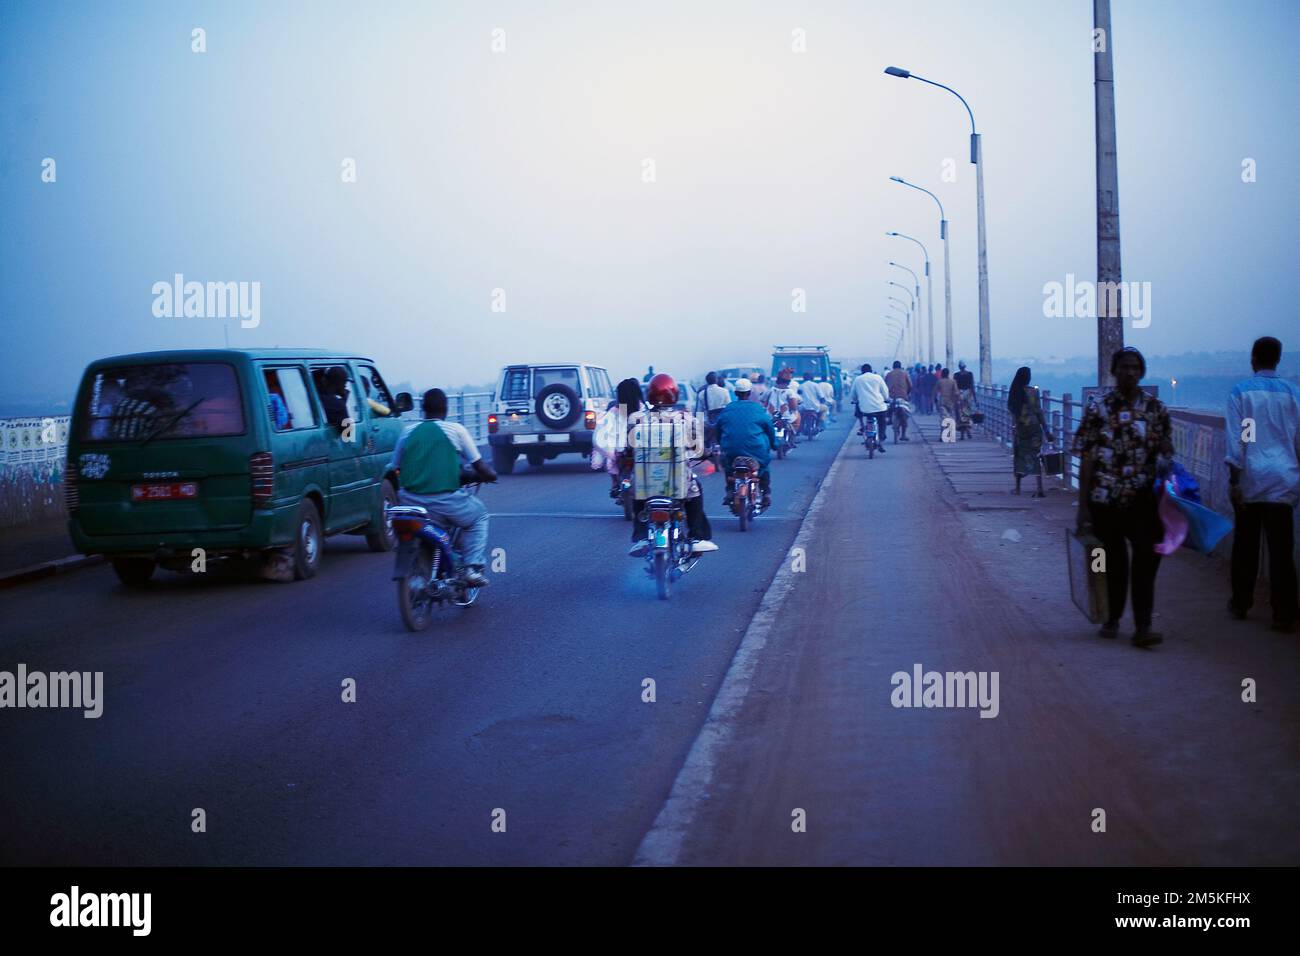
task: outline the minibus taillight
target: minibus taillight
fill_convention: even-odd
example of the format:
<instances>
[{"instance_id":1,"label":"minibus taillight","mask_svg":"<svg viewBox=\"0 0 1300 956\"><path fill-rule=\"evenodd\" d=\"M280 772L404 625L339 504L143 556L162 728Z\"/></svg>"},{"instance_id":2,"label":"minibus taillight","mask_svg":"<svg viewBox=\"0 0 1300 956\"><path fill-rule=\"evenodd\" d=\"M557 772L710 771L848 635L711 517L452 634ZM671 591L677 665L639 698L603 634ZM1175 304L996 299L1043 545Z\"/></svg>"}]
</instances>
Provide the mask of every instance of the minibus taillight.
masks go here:
<instances>
[{"instance_id":1,"label":"minibus taillight","mask_svg":"<svg viewBox=\"0 0 1300 956\"><path fill-rule=\"evenodd\" d=\"M274 489L274 465L272 453L267 452L259 452L250 456L251 495L253 508L265 507L271 500Z\"/></svg>"}]
</instances>

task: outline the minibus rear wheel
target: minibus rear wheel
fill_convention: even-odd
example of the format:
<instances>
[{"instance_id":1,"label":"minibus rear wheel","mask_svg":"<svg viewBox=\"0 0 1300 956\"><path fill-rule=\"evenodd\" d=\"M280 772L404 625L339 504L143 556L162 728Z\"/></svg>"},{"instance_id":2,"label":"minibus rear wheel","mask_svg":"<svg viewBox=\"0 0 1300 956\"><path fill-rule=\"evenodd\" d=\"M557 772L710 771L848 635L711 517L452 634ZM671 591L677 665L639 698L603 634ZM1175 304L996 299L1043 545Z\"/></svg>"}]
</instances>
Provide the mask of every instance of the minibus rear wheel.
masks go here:
<instances>
[{"instance_id":1,"label":"minibus rear wheel","mask_svg":"<svg viewBox=\"0 0 1300 956\"><path fill-rule=\"evenodd\" d=\"M298 580L304 580L315 576L319 566L323 542L322 527L320 515L314 503L309 499L302 502L295 522L296 536L293 554L294 577Z\"/></svg>"},{"instance_id":2,"label":"minibus rear wheel","mask_svg":"<svg viewBox=\"0 0 1300 956\"><path fill-rule=\"evenodd\" d=\"M122 584L129 588L135 588L144 587L150 580L156 568L156 561L146 558L116 558L111 561L114 571Z\"/></svg>"}]
</instances>

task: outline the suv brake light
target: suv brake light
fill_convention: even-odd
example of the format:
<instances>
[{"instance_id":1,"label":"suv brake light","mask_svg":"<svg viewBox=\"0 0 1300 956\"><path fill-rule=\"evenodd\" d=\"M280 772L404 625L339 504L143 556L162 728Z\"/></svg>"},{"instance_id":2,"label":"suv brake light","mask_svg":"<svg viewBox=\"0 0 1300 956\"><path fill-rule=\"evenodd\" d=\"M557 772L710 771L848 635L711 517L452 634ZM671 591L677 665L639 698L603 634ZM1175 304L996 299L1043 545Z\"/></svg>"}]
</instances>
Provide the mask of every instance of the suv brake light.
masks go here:
<instances>
[{"instance_id":1,"label":"suv brake light","mask_svg":"<svg viewBox=\"0 0 1300 956\"><path fill-rule=\"evenodd\" d=\"M596 426L597 413L592 410L586 410L584 417L585 427L589 430L594 430Z\"/></svg>"},{"instance_id":2,"label":"suv brake light","mask_svg":"<svg viewBox=\"0 0 1300 956\"><path fill-rule=\"evenodd\" d=\"M250 456L251 497L254 508L263 507L269 503L272 497L274 489L274 465L272 453L267 452L259 452Z\"/></svg>"},{"instance_id":3,"label":"suv brake light","mask_svg":"<svg viewBox=\"0 0 1300 956\"><path fill-rule=\"evenodd\" d=\"M497 414L488 414L487 423L489 433L497 433L499 426L499 422Z\"/></svg>"}]
</instances>

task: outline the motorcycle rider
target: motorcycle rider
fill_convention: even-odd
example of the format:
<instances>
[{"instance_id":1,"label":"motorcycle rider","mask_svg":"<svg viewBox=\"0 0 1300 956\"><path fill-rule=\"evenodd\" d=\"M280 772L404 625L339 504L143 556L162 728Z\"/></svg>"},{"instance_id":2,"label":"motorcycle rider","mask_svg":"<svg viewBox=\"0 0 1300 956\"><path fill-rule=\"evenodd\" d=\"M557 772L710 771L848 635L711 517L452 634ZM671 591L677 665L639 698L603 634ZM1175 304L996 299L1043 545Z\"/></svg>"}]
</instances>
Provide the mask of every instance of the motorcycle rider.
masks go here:
<instances>
[{"instance_id":1,"label":"motorcycle rider","mask_svg":"<svg viewBox=\"0 0 1300 956\"><path fill-rule=\"evenodd\" d=\"M737 456L749 456L761 463L759 476L762 495L761 509L767 510L771 503L769 467L772 453L776 448L776 435L769 412L757 401L751 399L752 385L747 379L741 378L735 384L737 400L723 409L716 423L727 476L727 492L723 506L729 506L735 491L735 483L731 476L732 463Z\"/></svg>"},{"instance_id":2,"label":"motorcycle rider","mask_svg":"<svg viewBox=\"0 0 1300 956\"><path fill-rule=\"evenodd\" d=\"M823 421L828 410L823 404L821 391L817 383L813 381L813 373L809 371L804 371L799 387L800 401L801 406L809 414L813 415L819 422Z\"/></svg>"},{"instance_id":3,"label":"motorcycle rider","mask_svg":"<svg viewBox=\"0 0 1300 956\"><path fill-rule=\"evenodd\" d=\"M687 454L695 456L695 462L704 460L708 453L699 419L690 413L675 408L678 397L678 387L674 379L666 373L658 373L650 381L647 388L648 408L643 408L628 418L628 449L634 452L631 442L636 425L676 423L683 429ZM711 527L704 511L702 492L693 470L689 466L689 487L684 506L692 552L696 554L719 550L711 539ZM635 511L631 534L633 543L628 555L641 558L650 550L645 529L639 519L646 500L638 498L635 502Z\"/></svg>"},{"instance_id":4,"label":"motorcycle rider","mask_svg":"<svg viewBox=\"0 0 1300 956\"><path fill-rule=\"evenodd\" d=\"M476 481L497 482L498 475L482 458L468 430L459 422L447 422L447 396L441 389L434 388L423 393L422 408L425 420L406 427L397 441L390 466L399 479L399 504L424 507L440 524L457 526L463 531L457 544L461 553L462 579L471 587L485 587L490 581L483 573L489 520L487 508L480 499L461 486L462 469L468 469Z\"/></svg>"},{"instance_id":5,"label":"motorcycle rider","mask_svg":"<svg viewBox=\"0 0 1300 956\"><path fill-rule=\"evenodd\" d=\"M783 419L786 424L790 444L794 446L801 422L798 391L792 388L793 368L785 367L779 373L776 381L770 389L767 398L767 407L772 414Z\"/></svg>"},{"instance_id":6,"label":"motorcycle rider","mask_svg":"<svg viewBox=\"0 0 1300 956\"><path fill-rule=\"evenodd\" d=\"M870 416L875 418L877 423L877 439L880 453L884 453L884 437L886 432L889 400L888 389L883 379L873 371L870 363L864 363L861 367L861 374L855 379L851 391L855 408L855 417L861 419ZM864 433L860 424L859 434Z\"/></svg>"},{"instance_id":7,"label":"motorcycle rider","mask_svg":"<svg viewBox=\"0 0 1300 956\"><path fill-rule=\"evenodd\" d=\"M895 400L906 402L910 399L912 389L911 378L903 368L900 361L894 360L892 369L885 378L889 398L892 404ZM894 423L898 441L906 442L910 440L907 436L908 418L904 409L901 413L898 409L894 413L895 419Z\"/></svg>"}]
</instances>

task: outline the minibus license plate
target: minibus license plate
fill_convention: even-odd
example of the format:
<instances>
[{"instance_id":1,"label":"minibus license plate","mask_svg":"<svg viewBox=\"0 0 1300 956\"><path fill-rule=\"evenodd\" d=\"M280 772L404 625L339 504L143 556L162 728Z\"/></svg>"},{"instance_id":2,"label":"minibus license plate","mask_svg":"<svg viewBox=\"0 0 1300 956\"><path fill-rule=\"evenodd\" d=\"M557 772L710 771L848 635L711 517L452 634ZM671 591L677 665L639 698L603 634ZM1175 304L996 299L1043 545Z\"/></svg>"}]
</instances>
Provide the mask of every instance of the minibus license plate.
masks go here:
<instances>
[{"instance_id":1,"label":"minibus license plate","mask_svg":"<svg viewBox=\"0 0 1300 956\"><path fill-rule=\"evenodd\" d=\"M164 500L189 499L197 497L198 491L197 483L192 482L181 483L160 483L138 484L132 485L131 492L132 502L138 502Z\"/></svg>"}]
</instances>

